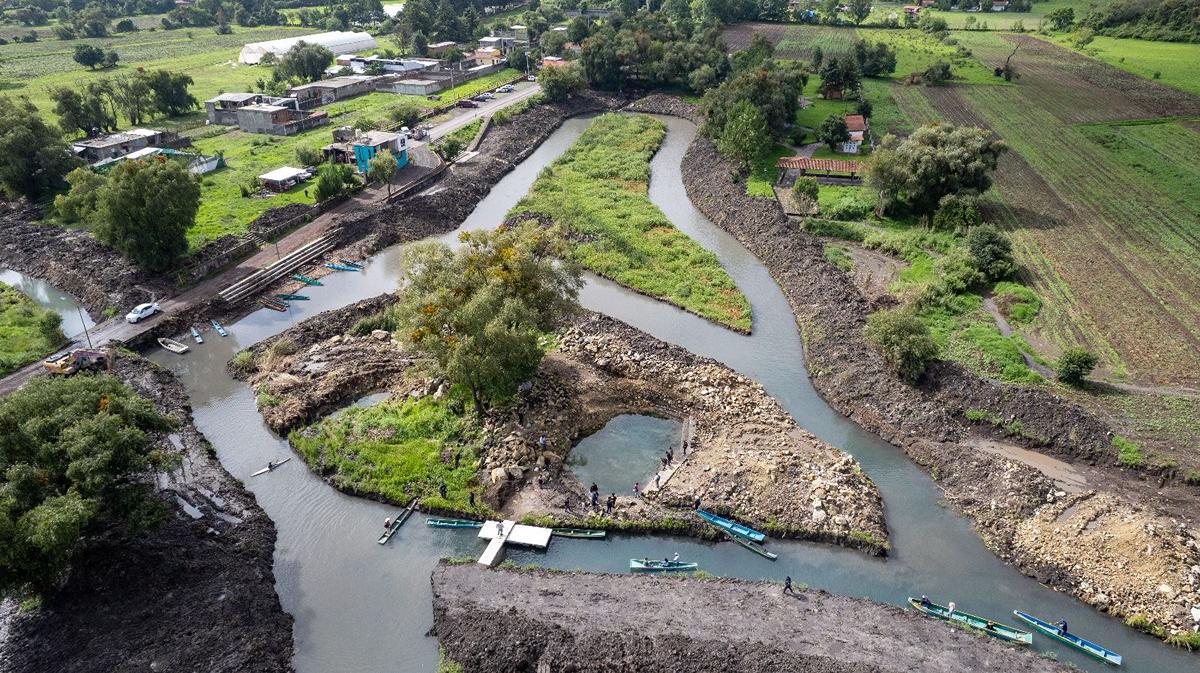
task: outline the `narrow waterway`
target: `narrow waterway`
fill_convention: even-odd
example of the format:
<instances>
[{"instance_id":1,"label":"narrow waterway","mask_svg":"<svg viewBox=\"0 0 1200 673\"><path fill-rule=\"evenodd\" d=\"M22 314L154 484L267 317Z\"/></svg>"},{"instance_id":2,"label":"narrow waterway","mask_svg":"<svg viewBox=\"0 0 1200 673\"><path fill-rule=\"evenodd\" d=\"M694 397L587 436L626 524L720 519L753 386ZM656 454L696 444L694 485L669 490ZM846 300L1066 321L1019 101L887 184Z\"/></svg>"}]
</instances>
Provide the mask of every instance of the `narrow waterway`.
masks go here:
<instances>
[{"instance_id":1,"label":"narrow waterway","mask_svg":"<svg viewBox=\"0 0 1200 673\"><path fill-rule=\"evenodd\" d=\"M966 521L941 505L938 488L897 449L872 436L828 407L812 388L805 371L799 335L786 300L763 266L734 240L711 224L690 205L681 182L680 161L696 130L690 122L663 117L671 130L654 160L650 196L682 230L716 254L754 307L754 335L740 336L691 315L593 277L581 294L584 305L625 321L660 338L721 361L758 381L806 428L832 444L852 453L879 487L886 502L894 553L886 560L827 545L772 540L770 547L781 556L775 564L729 544L714 545L683 538L617 535L604 542L556 540L545 554L511 550L510 559L561 568L627 572L628 558L678 553L714 574L753 578L792 578L834 592L902 604L906 596L926 593L935 599L954 600L963 609L1007 621L1015 607L1052 619L1067 618L1075 630L1124 654L1128 671L1165 673L1197 669L1197 659L1171 649L1017 573L988 552ZM295 617L296 667L301 672L431 671L436 667L436 642L424 636L431 623L429 572L441 555L477 555L482 548L472 531L430 530L416 517L386 548L374 544L383 520L396 509L337 493L295 461L263 477L247 478L270 459L291 454L285 439L272 435L256 412L252 390L228 376L223 365L235 352L319 312L395 288L400 245L374 256L363 273L334 274L286 314L260 310L230 326L230 338L211 335L184 357L157 351L152 357L177 372L188 389L199 429L211 440L227 470L246 481L279 529L274 568L282 606ZM541 169L565 150L589 124L588 119L570 119L522 165L502 180L464 223L463 228L494 227L527 190ZM1100 670L1103 665L1035 638L1035 649L1046 649L1086 670Z\"/></svg>"},{"instance_id":2,"label":"narrow waterway","mask_svg":"<svg viewBox=\"0 0 1200 673\"><path fill-rule=\"evenodd\" d=\"M96 324L75 299L41 279L8 269L0 269L0 282L11 286L30 297L41 306L52 310L59 314L62 320L61 326L64 335L69 337L81 333L85 328L89 329Z\"/></svg>"}]
</instances>

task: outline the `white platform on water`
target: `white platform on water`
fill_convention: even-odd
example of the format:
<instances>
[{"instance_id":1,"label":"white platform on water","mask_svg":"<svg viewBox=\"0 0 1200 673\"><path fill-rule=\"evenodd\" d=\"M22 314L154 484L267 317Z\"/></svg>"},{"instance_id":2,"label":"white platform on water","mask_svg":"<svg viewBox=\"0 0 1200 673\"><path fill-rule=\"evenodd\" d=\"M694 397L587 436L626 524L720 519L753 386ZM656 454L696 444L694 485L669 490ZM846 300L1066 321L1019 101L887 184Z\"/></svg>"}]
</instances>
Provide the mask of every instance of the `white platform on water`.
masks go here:
<instances>
[{"instance_id":1,"label":"white platform on water","mask_svg":"<svg viewBox=\"0 0 1200 673\"><path fill-rule=\"evenodd\" d=\"M500 521L488 520L482 526L478 534L478 538L490 540L489 544L481 556L478 562L489 567L497 565L502 559L504 546L509 543L545 549L548 545L552 534L552 529L540 527L523 525L510 520Z\"/></svg>"}]
</instances>

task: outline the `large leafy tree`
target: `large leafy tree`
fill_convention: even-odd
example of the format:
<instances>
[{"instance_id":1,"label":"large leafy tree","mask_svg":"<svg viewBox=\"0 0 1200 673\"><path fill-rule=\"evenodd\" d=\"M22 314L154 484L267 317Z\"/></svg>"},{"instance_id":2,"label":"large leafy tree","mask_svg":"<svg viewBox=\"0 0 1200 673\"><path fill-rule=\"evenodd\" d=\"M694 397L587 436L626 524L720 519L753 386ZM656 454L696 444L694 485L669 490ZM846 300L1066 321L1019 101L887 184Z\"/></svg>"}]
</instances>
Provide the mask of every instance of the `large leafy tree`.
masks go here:
<instances>
[{"instance_id":1,"label":"large leafy tree","mask_svg":"<svg viewBox=\"0 0 1200 673\"><path fill-rule=\"evenodd\" d=\"M798 105L798 98L807 80L807 76L799 64L766 60L758 67L743 72L706 93L703 103L706 120L703 131L711 138L720 138L733 108L743 101L748 101L763 114L772 138L781 139L794 120Z\"/></svg>"},{"instance_id":2,"label":"large leafy tree","mask_svg":"<svg viewBox=\"0 0 1200 673\"><path fill-rule=\"evenodd\" d=\"M199 105L197 99L189 93L188 89L194 82L191 76L182 72L172 72L165 70L158 70L141 74L152 93L154 109L160 114L168 116L178 116L191 111Z\"/></svg>"},{"instance_id":3,"label":"large leafy tree","mask_svg":"<svg viewBox=\"0 0 1200 673\"><path fill-rule=\"evenodd\" d=\"M49 90L50 97L55 103L55 111L63 128L68 131L79 131L90 137L106 132L116 131L117 123L115 114L108 103L111 98L112 88L111 83L105 79L73 87L56 87Z\"/></svg>"},{"instance_id":4,"label":"large leafy tree","mask_svg":"<svg viewBox=\"0 0 1200 673\"><path fill-rule=\"evenodd\" d=\"M765 154L771 144L766 120L760 111L748 101L742 100L733 106L718 142L718 148L721 153L735 160L744 168Z\"/></svg>"},{"instance_id":5,"label":"large leafy tree","mask_svg":"<svg viewBox=\"0 0 1200 673\"><path fill-rule=\"evenodd\" d=\"M16 591L47 592L59 584L84 534L99 524L120 519L129 510L130 496L141 492L134 477L158 461L147 433L169 429L171 422L155 413L151 405L110 376L40 377L0 400L0 594Z\"/></svg>"},{"instance_id":6,"label":"large leafy tree","mask_svg":"<svg viewBox=\"0 0 1200 673\"><path fill-rule=\"evenodd\" d=\"M542 71L539 79L544 94L548 100L559 101L567 99L570 95L583 89L586 85L582 71L579 66L572 64L566 66L549 68Z\"/></svg>"},{"instance_id":7,"label":"large leafy tree","mask_svg":"<svg viewBox=\"0 0 1200 673\"><path fill-rule=\"evenodd\" d=\"M115 78L111 90L112 101L115 106L128 120L131 125L140 125L154 111L155 95L145 77L138 73L131 73Z\"/></svg>"},{"instance_id":8,"label":"large leafy tree","mask_svg":"<svg viewBox=\"0 0 1200 673\"><path fill-rule=\"evenodd\" d=\"M880 192L880 210L885 212L904 205L917 213L933 213L943 195L963 193L982 193L991 186L991 174L1007 146L984 129L941 124L922 127L902 141L890 135L885 137L881 147L872 154L865 171L867 183Z\"/></svg>"},{"instance_id":9,"label":"large leafy tree","mask_svg":"<svg viewBox=\"0 0 1200 673\"><path fill-rule=\"evenodd\" d=\"M836 146L850 140L850 134L844 118L838 115L828 115L817 131L817 138L831 149L836 149Z\"/></svg>"},{"instance_id":10,"label":"large leafy tree","mask_svg":"<svg viewBox=\"0 0 1200 673\"><path fill-rule=\"evenodd\" d=\"M493 401L514 391L520 382L530 379L544 354L541 337L559 326L575 309L581 281L579 267L566 259L562 239L553 231L531 226L462 233L458 249L435 243L412 246L404 256L404 288L398 311L401 337L434 360L444 377L469 389L477 413L482 414Z\"/></svg>"},{"instance_id":11,"label":"large leafy tree","mask_svg":"<svg viewBox=\"0 0 1200 673\"><path fill-rule=\"evenodd\" d=\"M80 164L79 160L72 156L58 129L44 122L35 106L24 98L16 100L0 96L0 185L10 197L27 197L34 201L62 186L63 176Z\"/></svg>"},{"instance_id":12,"label":"large leafy tree","mask_svg":"<svg viewBox=\"0 0 1200 673\"><path fill-rule=\"evenodd\" d=\"M147 160L123 161L112 170L108 184L102 189L95 221L97 236L147 270L153 272L167 272L187 249L186 231L194 223L200 196L198 180L177 162L159 156Z\"/></svg>"},{"instance_id":13,"label":"large leafy tree","mask_svg":"<svg viewBox=\"0 0 1200 673\"><path fill-rule=\"evenodd\" d=\"M368 161L368 166L367 177L372 181L380 182L387 185L388 196L391 197L391 181L396 173L398 168L396 157L389 151L386 150L378 153Z\"/></svg>"},{"instance_id":14,"label":"large leafy tree","mask_svg":"<svg viewBox=\"0 0 1200 673\"><path fill-rule=\"evenodd\" d=\"M277 72L285 79L296 77L307 82L319 80L324 74L326 69L333 60L333 53L326 47L316 44L300 41L286 52L277 67Z\"/></svg>"}]
</instances>

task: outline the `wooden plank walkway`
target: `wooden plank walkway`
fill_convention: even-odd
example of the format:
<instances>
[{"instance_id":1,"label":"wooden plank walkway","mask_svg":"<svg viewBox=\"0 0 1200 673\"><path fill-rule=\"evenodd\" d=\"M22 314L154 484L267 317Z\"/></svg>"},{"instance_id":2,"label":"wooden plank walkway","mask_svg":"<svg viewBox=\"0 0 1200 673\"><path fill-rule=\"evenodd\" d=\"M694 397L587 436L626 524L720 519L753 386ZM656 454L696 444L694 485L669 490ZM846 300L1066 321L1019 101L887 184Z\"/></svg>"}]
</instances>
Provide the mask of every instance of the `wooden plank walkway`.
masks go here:
<instances>
[{"instance_id":1,"label":"wooden plank walkway","mask_svg":"<svg viewBox=\"0 0 1200 673\"><path fill-rule=\"evenodd\" d=\"M489 520L484 522L478 534L478 538L491 540L477 563L490 567L493 567L502 561L506 544L514 544L544 549L548 546L553 531L549 528L523 525L511 520L499 521Z\"/></svg>"}]
</instances>

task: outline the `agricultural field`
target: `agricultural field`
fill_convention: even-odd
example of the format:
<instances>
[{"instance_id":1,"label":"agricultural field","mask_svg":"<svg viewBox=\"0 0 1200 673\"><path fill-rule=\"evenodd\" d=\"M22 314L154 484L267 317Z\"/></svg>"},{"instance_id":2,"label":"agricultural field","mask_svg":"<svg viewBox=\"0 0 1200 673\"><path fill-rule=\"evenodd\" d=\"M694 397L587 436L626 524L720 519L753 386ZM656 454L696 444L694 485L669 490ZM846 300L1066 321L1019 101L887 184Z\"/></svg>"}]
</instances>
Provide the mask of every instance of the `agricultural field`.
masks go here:
<instances>
[{"instance_id":1,"label":"agricultural field","mask_svg":"<svg viewBox=\"0 0 1200 673\"><path fill-rule=\"evenodd\" d=\"M1200 61L1200 44L1160 42L1133 39L1096 36L1092 41L1078 51L1125 71L1200 96L1200 73L1196 66ZM1054 41L1063 47L1074 48L1067 36L1056 36Z\"/></svg>"},{"instance_id":2,"label":"agricultural field","mask_svg":"<svg viewBox=\"0 0 1200 673\"><path fill-rule=\"evenodd\" d=\"M1092 5L1108 4L1108 0L1044 0L1033 3L1029 12L987 12L939 11L935 9L922 10L945 20L951 29L961 29L967 27L969 17L975 17L975 28L995 30L1013 30L1022 26L1027 30L1036 30L1047 14L1061 8L1073 8L1077 20L1082 17Z\"/></svg>"},{"instance_id":3,"label":"agricultural field","mask_svg":"<svg viewBox=\"0 0 1200 673\"><path fill-rule=\"evenodd\" d=\"M547 217L568 230L573 244L572 257L587 269L650 296L669 302L720 324L748 332L751 327L750 305L714 255L674 227L648 196L651 158L667 133L663 123L645 115L608 114L597 119L565 154L544 170L525 197L512 209L510 216L529 212Z\"/></svg>"},{"instance_id":4,"label":"agricultural field","mask_svg":"<svg viewBox=\"0 0 1200 673\"><path fill-rule=\"evenodd\" d=\"M997 176L992 217L1009 229L1025 273L1044 306L1041 315L1030 327L1031 342L1049 357L1068 345L1084 345L1099 354L1108 375L1157 382L1196 382L1200 368L1200 238L1195 225L1200 216L1195 203L1200 177L1193 158L1200 153L1200 132L1166 117L1200 117L1200 99L1135 77L1034 38L990 33L961 33L960 38L986 60L998 61L1008 54L1015 39L1023 44L1014 60L1022 77L1016 87L971 86L920 90L941 119L993 129L1014 150L1002 159Z\"/></svg>"}]
</instances>

